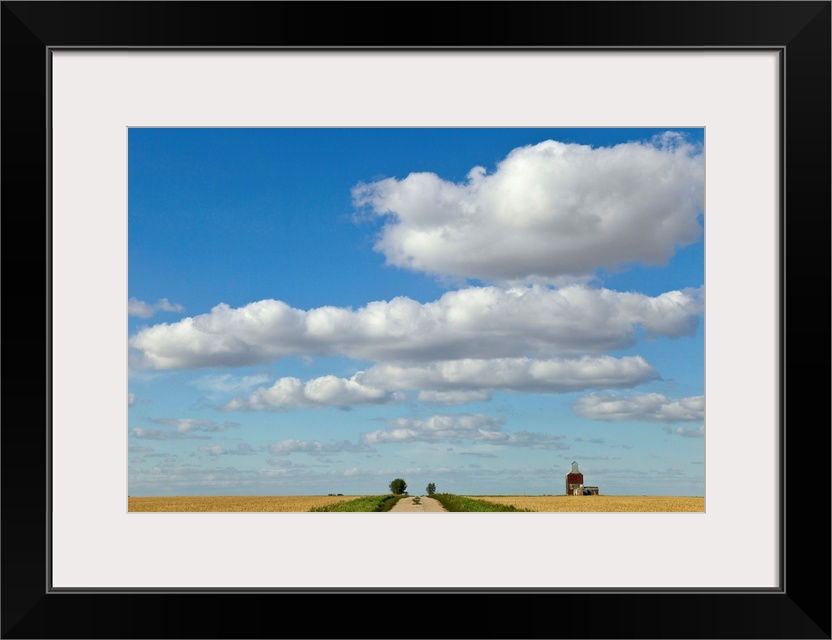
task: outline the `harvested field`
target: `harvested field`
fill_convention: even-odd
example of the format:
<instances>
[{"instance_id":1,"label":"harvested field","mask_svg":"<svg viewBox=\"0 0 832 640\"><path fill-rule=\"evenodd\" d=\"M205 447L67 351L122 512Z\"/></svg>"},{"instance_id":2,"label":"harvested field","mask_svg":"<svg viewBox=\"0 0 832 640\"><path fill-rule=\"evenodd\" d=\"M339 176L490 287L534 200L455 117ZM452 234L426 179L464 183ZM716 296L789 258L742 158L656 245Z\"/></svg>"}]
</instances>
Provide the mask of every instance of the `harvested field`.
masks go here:
<instances>
[{"instance_id":1,"label":"harvested field","mask_svg":"<svg viewBox=\"0 0 832 640\"><path fill-rule=\"evenodd\" d=\"M641 496L491 496L477 495L468 497L540 512L704 512L704 497ZM361 496L208 496L204 497L179 496L175 497L128 497L128 512L308 512L312 508L350 500Z\"/></svg>"},{"instance_id":2,"label":"harvested field","mask_svg":"<svg viewBox=\"0 0 832 640\"><path fill-rule=\"evenodd\" d=\"M538 512L704 512L704 497L647 496L563 496L468 496L502 504L509 504L521 509L528 509Z\"/></svg>"},{"instance_id":3,"label":"harvested field","mask_svg":"<svg viewBox=\"0 0 832 640\"><path fill-rule=\"evenodd\" d=\"M174 497L128 497L128 512L308 512L311 508L323 506L354 499L359 496L208 496L204 497L184 496Z\"/></svg>"}]
</instances>

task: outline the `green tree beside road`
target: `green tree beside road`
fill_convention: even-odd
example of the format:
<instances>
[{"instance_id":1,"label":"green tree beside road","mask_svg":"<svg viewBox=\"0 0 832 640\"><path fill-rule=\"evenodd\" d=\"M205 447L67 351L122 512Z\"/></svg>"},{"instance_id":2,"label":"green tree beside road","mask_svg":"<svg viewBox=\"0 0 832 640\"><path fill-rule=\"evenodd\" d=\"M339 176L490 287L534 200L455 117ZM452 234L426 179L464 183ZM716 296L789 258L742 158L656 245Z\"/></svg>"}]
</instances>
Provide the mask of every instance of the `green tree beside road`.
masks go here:
<instances>
[{"instance_id":1,"label":"green tree beside road","mask_svg":"<svg viewBox=\"0 0 832 640\"><path fill-rule=\"evenodd\" d=\"M397 495L401 495L405 493L407 486L406 482L400 478L392 480L389 486L392 494Z\"/></svg>"}]
</instances>

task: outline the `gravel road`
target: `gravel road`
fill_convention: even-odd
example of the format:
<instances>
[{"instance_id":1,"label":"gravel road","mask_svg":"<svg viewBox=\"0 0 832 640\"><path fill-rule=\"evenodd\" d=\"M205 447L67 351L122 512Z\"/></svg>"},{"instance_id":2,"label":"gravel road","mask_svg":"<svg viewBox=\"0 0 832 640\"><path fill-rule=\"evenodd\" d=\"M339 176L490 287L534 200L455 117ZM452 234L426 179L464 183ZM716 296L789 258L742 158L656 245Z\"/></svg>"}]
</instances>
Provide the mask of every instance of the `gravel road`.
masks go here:
<instances>
[{"instance_id":1,"label":"gravel road","mask_svg":"<svg viewBox=\"0 0 832 640\"><path fill-rule=\"evenodd\" d=\"M401 498L389 512L404 512L408 513L417 512L447 512L436 499L424 496L418 497L408 497Z\"/></svg>"}]
</instances>

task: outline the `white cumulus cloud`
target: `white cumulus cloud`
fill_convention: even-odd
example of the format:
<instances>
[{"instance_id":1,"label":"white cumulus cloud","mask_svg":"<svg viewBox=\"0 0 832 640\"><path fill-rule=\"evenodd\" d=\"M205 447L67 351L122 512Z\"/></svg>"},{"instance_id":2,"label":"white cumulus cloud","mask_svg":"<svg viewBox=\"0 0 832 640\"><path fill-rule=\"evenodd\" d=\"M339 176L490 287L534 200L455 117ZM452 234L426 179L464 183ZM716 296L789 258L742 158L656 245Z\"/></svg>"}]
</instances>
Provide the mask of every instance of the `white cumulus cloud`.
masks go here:
<instances>
[{"instance_id":1,"label":"white cumulus cloud","mask_svg":"<svg viewBox=\"0 0 832 640\"><path fill-rule=\"evenodd\" d=\"M420 365L403 365L385 364L375 365L347 379L328 375L304 382L292 377L279 378L271 387L260 387L246 397L238 397L219 408L226 411L247 410L271 410L333 406L346 407L359 404L386 404L404 400L401 391L418 390L419 401L448 405L489 400L495 391L522 393L559 393L597 388L629 388L653 379L658 375L645 360L638 356L615 358L608 356L587 356L573 359L537 360L526 358L442 361Z\"/></svg>"},{"instance_id":2,"label":"white cumulus cloud","mask_svg":"<svg viewBox=\"0 0 832 640\"><path fill-rule=\"evenodd\" d=\"M593 394L581 397L574 403L573 408L576 414L589 419L610 421L637 420L661 422L699 421L704 419L705 401L703 396L695 396L676 399L672 399L657 393L625 397L606 394Z\"/></svg>"},{"instance_id":3,"label":"white cumulus cloud","mask_svg":"<svg viewBox=\"0 0 832 640\"><path fill-rule=\"evenodd\" d=\"M431 442L469 440L481 443L557 450L569 448L560 442L564 436L521 431L514 433L508 433L501 431L505 419L479 414L458 414L454 415L433 415L425 419L407 418L398 418L388 421L385 429L363 434L361 439L366 445L420 441Z\"/></svg>"},{"instance_id":4,"label":"white cumulus cloud","mask_svg":"<svg viewBox=\"0 0 832 640\"><path fill-rule=\"evenodd\" d=\"M251 375L238 377L230 374L214 374L201 376L190 383L197 388L216 393L227 393L248 391L254 387L268 382L269 376L262 374Z\"/></svg>"},{"instance_id":5,"label":"white cumulus cloud","mask_svg":"<svg viewBox=\"0 0 832 640\"><path fill-rule=\"evenodd\" d=\"M451 400L457 397L462 400L487 399L480 394L485 392L504 391L523 393L560 393L593 388L627 388L643 383L658 376L652 367L640 356L617 358L609 356L586 356L579 358L565 358L540 360L529 358L465 359L429 363L421 365L378 364L355 376L361 382L393 389L421 389L427 398Z\"/></svg>"},{"instance_id":6,"label":"white cumulus cloud","mask_svg":"<svg viewBox=\"0 0 832 640\"><path fill-rule=\"evenodd\" d=\"M230 411L251 410L256 411L285 409L289 408L346 407L362 404L385 404L398 401L400 396L390 391L362 384L354 379L346 379L328 375L303 382L295 377L285 377L278 379L271 387L261 387L252 392L248 397L239 397L222 406L222 410Z\"/></svg>"},{"instance_id":7,"label":"white cumulus cloud","mask_svg":"<svg viewBox=\"0 0 832 640\"><path fill-rule=\"evenodd\" d=\"M677 248L701 239L700 217L704 203L704 157L700 149L685 142L681 135L668 132L648 143L634 142L599 148L550 140L512 150L490 175L483 167L473 167L463 183L448 182L434 173L412 173L402 179L390 178L353 187L354 205L367 209L386 220L375 246L390 265L436 275L489 280L510 280L588 275L600 268L617 268L635 263L663 265Z\"/></svg>"},{"instance_id":8,"label":"white cumulus cloud","mask_svg":"<svg viewBox=\"0 0 832 640\"><path fill-rule=\"evenodd\" d=\"M471 287L446 293L434 302L423 303L404 297L370 303L361 308L320 307L304 311L275 300L264 300L234 309L224 304L216 305L209 313L144 328L130 339L133 366L160 369L182 369L252 365L291 355L341 355L362 360L412 362L454 359L568 355L594 353L631 346L636 340L635 328L640 325L649 336L681 337L695 335L703 305L703 288L672 291L653 297L633 292L620 292L577 285L555 289L538 285L509 287Z\"/></svg>"}]
</instances>

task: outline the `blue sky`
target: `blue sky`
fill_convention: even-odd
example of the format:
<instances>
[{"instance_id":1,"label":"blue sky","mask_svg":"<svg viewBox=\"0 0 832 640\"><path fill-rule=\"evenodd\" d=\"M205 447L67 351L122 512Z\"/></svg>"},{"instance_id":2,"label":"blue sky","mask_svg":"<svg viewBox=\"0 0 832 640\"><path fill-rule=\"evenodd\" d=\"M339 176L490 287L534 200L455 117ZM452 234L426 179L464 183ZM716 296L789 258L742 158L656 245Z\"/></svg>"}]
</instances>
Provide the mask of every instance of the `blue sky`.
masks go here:
<instances>
[{"instance_id":1,"label":"blue sky","mask_svg":"<svg viewBox=\"0 0 832 640\"><path fill-rule=\"evenodd\" d=\"M464 494L561 494L571 461L578 461L586 482L608 495L704 495L704 133L702 129L281 129L137 129L129 129L128 201L128 470L130 495L298 495L387 493L390 480L402 476L414 494L433 481L439 491Z\"/></svg>"}]
</instances>

